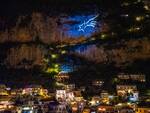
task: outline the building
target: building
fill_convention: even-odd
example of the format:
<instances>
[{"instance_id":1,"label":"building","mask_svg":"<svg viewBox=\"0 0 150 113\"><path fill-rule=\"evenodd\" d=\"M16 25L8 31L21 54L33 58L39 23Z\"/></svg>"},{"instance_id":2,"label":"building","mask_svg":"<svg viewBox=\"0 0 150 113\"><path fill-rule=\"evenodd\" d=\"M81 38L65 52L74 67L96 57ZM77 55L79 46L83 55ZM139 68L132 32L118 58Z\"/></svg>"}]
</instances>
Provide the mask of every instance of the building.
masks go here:
<instances>
[{"instance_id":1,"label":"building","mask_svg":"<svg viewBox=\"0 0 150 113\"><path fill-rule=\"evenodd\" d=\"M139 107L136 109L136 113L150 113L150 107Z\"/></svg>"},{"instance_id":2,"label":"building","mask_svg":"<svg viewBox=\"0 0 150 113\"><path fill-rule=\"evenodd\" d=\"M146 79L145 75L141 74L120 74L116 76L121 80L129 80L141 82L145 82L146 80Z\"/></svg>"},{"instance_id":3,"label":"building","mask_svg":"<svg viewBox=\"0 0 150 113\"><path fill-rule=\"evenodd\" d=\"M74 97L74 93L69 91L63 90L56 90L56 99L59 101L63 101L61 102L65 101L69 101L67 102L72 101L73 101L75 96Z\"/></svg>"},{"instance_id":4,"label":"building","mask_svg":"<svg viewBox=\"0 0 150 113\"><path fill-rule=\"evenodd\" d=\"M66 73L59 73L59 74L55 76L56 81L59 82L64 82L69 79L69 75Z\"/></svg>"},{"instance_id":5,"label":"building","mask_svg":"<svg viewBox=\"0 0 150 113\"><path fill-rule=\"evenodd\" d=\"M65 101L66 97L66 90L56 90L56 99L61 101Z\"/></svg>"},{"instance_id":6,"label":"building","mask_svg":"<svg viewBox=\"0 0 150 113\"><path fill-rule=\"evenodd\" d=\"M86 87L85 86L81 86L80 89L80 90L84 92L86 89Z\"/></svg>"},{"instance_id":7,"label":"building","mask_svg":"<svg viewBox=\"0 0 150 113\"><path fill-rule=\"evenodd\" d=\"M101 87L104 83L104 81L100 80L95 80L93 81L92 82L92 86Z\"/></svg>"},{"instance_id":8,"label":"building","mask_svg":"<svg viewBox=\"0 0 150 113\"><path fill-rule=\"evenodd\" d=\"M66 86L65 84L65 88L67 91L71 91L75 89L75 84L67 84Z\"/></svg>"},{"instance_id":9,"label":"building","mask_svg":"<svg viewBox=\"0 0 150 113\"><path fill-rule=\"evenodd\" d=\"M48 111L46 112L53 113L67 113L66 105L65 104L61 104L57 102L53 101L49 103L48 106Z\"/></svg>"},{"instance_id":10,"label":"building","mask_svg":"<svg viewBox=\"0 0 150 113\"><path fill-rule=\"evenodd\" d=\"M15 109L14 102L13 102L11 97L7 96L3 96L5 97L0 97L0 113L4 113L1 111L10 110L14 110Z\"/></svg>"},{"instance_id":11,"label":"building","mask_svg":"<svg viewBox=\"0 0 150 113\"><path fill-rule=\"evenodd\" d=\"M22 95L22 93L23 89L19 88L21 89L12 89L10 93L12 97L13 95L14 97L18 95Z\"/></svg>"},{"instance_id":12,"label":"building","mask_svg":"<svg viewBox=\"0 0 150 113\"><path fill-rule=\"evenodd\" d=\"M74 91L75 101L79 102L84 100L82 96L82 94L80 90L76 90Z\"/></svg>"},{"instance_id":13,"label":"building","mask_svg":"<svg viewBox=\"0 0 150 113\"><path fill-rule=\"evenodd\" d=\"M144 4L145 4L144 8L147 10L150 10L150 1L148 0L143 0Z\"/></svg>"},{"instance_id":14,"label":"building","mask_svg":"<svg viewBox=\"0 0 150 113\"><path fill-rule=\"evenodd\" d=\"M107 104L109 103L109 95L107 91L102 91L100 95L101 97L101 102Z\"/></svg>"},{"instance_id":15,"label":"building","mask_svg":"<svg viewBox=\"0 0 150 113\"><path fill-rule=\"evenodd\" d=\"M144 103L146 102L138 104L136 111L136 113L150 113L150 103Z\"/></svg>"},{"instance_id":16,"label":"building","mask_svg":"<svg viewBox=\"0 0 150 113\"><path fill-rule=\"evenodd\" d=\"M74 93L72 92L67 92L66 97L66 101L69 102L73 101L75 98Z\"/></svg>"},{"instance_id":17,"label":"building","mask_svg":"<svg viewBox=\"0 0 150 113\"><path fill-rule=\"evenodd\" d=\"M117 95L122 96L124 96L128 93L132 93L137 92L137 88L136 85L118 85L116 86L117 94Z\"/></svg>"},{"instance_id":18,"label":"building","mask_svg":"<svg viewBox=\"0 0 150 113\"><path fill-rule=\"evenodd\" d=\"M0 87L0 96L5 96L9 95L8 90L10 89L5 86L7 85L1 84Z\"/></svg>"},{"instance_id":19,"label":"building","mask_svg":"<svg viewBox=\"0 0 150 113\"><path fill-rule=\"evenodd\" d=\"M91 102L90 101L91 105L96 105L100 104L101 98L98 96L93 96Z\"/></svg>"},{"instance_id":20,"label":"building","mask_svg":"<svg viewBox=\"0 0 150 113\"><path fill-rule=\"evenodd\" d=\"M26 86L22 91L22 94L32 95L36 95L34 96L39 95L45 97L49 96L48 95L48 90L43 88L42 86L38 85L28 85L30 86Z\"/></svg>"},{"instance_id":21,"label":"building","mask_svg":"<svg viewBox=\"0 0 150 113\"><path fill-rule=\"evenodd\" d=\"M120 108L118 113L135 113L135 111L130 107L127 106Z\"/></svg>"},{"instance_id":22,"label":"building","mask_svg":"<svg viewBox=\"0 0 150 113\"><path fill-rule=\"evenodd\" d=\"M114 106L106 105L101 105L99 106L98 107L98 112L96 113L118 113L118 110L115 109Z\"/></svg>"},{"instance_id":23,"label":"building","mask_svg":"<svg viewBox=\"0 0 150 113\"><path fill-rule=\"evenodd\" d=\"M37 109L35 108L32 107L34 106L26 105L22 105L24 106L19 107L21 106L17 107L16 111L18 112L16 113L33 113L37 111Z\"/></svg>"},{"instance_id":24,"label":"building","mask_svg":"<svg viewBox=\"0 0 150 113\"><path fill-rule=\"evenodd\" d=\"M138 91L134 91L130 96L129 94L129 101L134 102L138 101L139 99L139 92Z\"/></svg>"}]
</instances>

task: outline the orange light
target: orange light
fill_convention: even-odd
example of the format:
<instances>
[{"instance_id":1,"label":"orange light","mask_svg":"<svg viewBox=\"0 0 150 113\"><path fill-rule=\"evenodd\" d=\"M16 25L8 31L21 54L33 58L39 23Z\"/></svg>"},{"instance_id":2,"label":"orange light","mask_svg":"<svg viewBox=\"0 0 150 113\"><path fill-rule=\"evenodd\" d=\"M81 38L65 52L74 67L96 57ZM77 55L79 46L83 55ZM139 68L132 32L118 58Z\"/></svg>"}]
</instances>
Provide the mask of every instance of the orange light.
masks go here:
<instances>
[{"instance_id":1,"label":"orange light","mask_svg":"<svg viewBox=\"0 0 150 113\"><path fill-rule=\"evenodd\" d=\"M98 108L98 111L106 111L106 109L104 108Z\"/></svg>"},{"instance_id":2,"label":"orange light","mask_svg":"<svg viewBox=\"0 0 150 113\"><path fill-rule=\"evenodd\" d=\"M73 112L74 111L77 111L78 110L77 107L72 107Z\"/></svg>"}]
</instances>

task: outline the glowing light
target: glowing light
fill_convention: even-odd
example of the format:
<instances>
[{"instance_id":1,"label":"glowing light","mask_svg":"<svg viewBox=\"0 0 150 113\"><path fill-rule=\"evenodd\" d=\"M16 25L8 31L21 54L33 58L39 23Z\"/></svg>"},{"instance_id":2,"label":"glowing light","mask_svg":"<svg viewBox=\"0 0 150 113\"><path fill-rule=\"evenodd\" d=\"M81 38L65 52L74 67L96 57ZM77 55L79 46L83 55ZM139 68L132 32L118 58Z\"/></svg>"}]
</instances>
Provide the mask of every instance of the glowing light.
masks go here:
<instances>
[{"instance_id":1,"label":"glowing light","mask_svg":"<svg viewBox=\"0 0 150 113\"><path fill-rule=\"evenodd\" d=\"M121 17L129 17L129 15L127 14L121 14Z\"/></svg>"},{"instance_id":2,"label":"glowing light","mask_svg":"<svg viewBox=\"0 0 150 113\"><path fill-rule=\"evenodd\" d=\"M67 51L63 50L62 49L61 54L65 54L66 52Z\"/></svg>"},{"instance_id":3,"label":"glowing light","mask_svg":"<svg viewBox=\"0 0 150 113\"><path fill-rule=\"evenodd\" d=\"M32 108L28 107L24 107L23 110L30 110Z\"/></svg>"},{"instance_id":4,"label":"glowing light","mask_svg":"<svg viewBox=\"0 0 150 113\"><path fill-rule=\"evenodd\" d=\"M106 38L106 34L102 34L101 37L101 39L105 39Z\"/></svg>"},{"instance_id":5,"label":"glowing light","mask_svg":"<svg viewBox=\"0 0 150 113\"><path fill-rule=\"evenodd\" d=\"M98 108L98 111L106 111L106 109L104 108Z\"/></svg>"},{"instance_id":6,"label":"glowing light","mask_svg":"<svg viewBox=\"0 0 150 113\"><path fill-rule=\"evenodd\" d=\"M60 69L62 73L68 73L73 71L74 70L72 66L68 64L64 64L60 66Z\"/></svg>"},{"instance_id":7,"label":"glowing light","mask_svg":"<svg viewBox=\"0 0 150 113\"><path fill-rule=\"evenodd\" d=\"M60 66L57 64L55 64L54 67L57 68Z\"/></svg>"},{"instance_id":8,"label":"glowing light","mask_svg":"<svg viewBox=\"0 0 150 113\"><path fill-rule=\"evenodd\" d=\"M55 69L52 71L58 73L59 71L59 69Z\"/></svg>"},{"instance_id":9,"label":"glowing light","mask_svg":"<svg viewBox=\"0 0 150 113\"><path fill-rule=\"evenodd\" d=\"M63 101L66 97L66 91L64 90L56 90L56 99L58 100L59 99L63 99Z\"/></svg>"},{"instance_id":10,"label":"glowing light","mask_svg":"<svg viewBox=\"0 0 150 113\"><path fill-rule=\"evenodd\" d=\"M141 16L137 16L139 17L136 17L136 21L140 21L144 19L145 18Z\"/></svg>"},{"instance_id":11,"label":"glowing light","mask_svg":"<svg viewBox=\"0 0 150 113\"><path fill-rule=\"evenodd\" d=\"M140 27L131 27L131 28L127 30L130 32L136 32L140 30Z\"/></svg>"},{"instance_id":12,"label":"glowing light","mask_svg":"<svg viewBox=\"0 0 150 113\"><path fill-rule=\"evenodd\" d=\"M125 2L121 5L124 6L129 6L129 3Z\"/></svg>"},{"instance_id":13,"label":"glowing light","mask_svg":"<svg viewBox=\"0 0 150 113\"><path fill-rule=\"evenodd\" d=\"M51 69L49 67L46 71L47 73L51 73Z\"/></svg>"},{"instance_id":14,"label":"glowing light","mask_svg":"<svg viewBox=\"0 0 150 113\"><path fill-rule=\"evenodd\" d=\"M53 59L57 58L57 55L56 54L52 54L51 56Z\"/></svg>"},{"instance_id":15,"label":"glowing light","mask_svg":"<svg viewBox=\"0 0 150 113\"><path fill-rule=\"evenodd\" d=\"M49 59L45 59L44 57L43 61L47 63L49 62Z\"/></svg>"},{"instance_id":16,"label":"glowing light","mask_svg":"<svg viewBox=\"0 0 150 113\"><path fill-rule=\"evenodd\" d=\"M88 27L93 27L94 28L95 27L97 22L94 20L100 15L98 15L94 16L94 17L89 19L88 21L83 21L85 22L80 25L79 26L79 31L81 31L85 32L85 29Z\"/></svg>"},{"instance_id":17,"label":"glowing light","mask_svg":"<svg viewBox=\"0 0 150 113\"><path fill-rule=\"evenodd\" d=\"M48 73L52 73L54 72L58 73L59 71L59 69L57 68L49 68L45 71Z\"/></svg>"},{"instance_id":18,"label":"glowing light","mask_svg":"<svg viewBox=\"0 0 150 113\"><path fill-rule=\"evenodd\" d=\"M136 27L135 30L137 30L137 31L141 29L138 27Z\"/></svg>"},{"instance_id":19,"label":"glowing light","mask_svg":"<svg viewBox=\"0 0 150 113\"><path fill-rule=\"evenodd\" d=\"M122 103L118 103L118 106L122 106L123 104Z\"/></svg>"},{"instance_id":20,"label":"glowing light","mask_svg":"<svg viewBox=\"0 0 150 113\"><path fill-rule=\"evenodd\" d=\"M144 6L145 10L149 10L149 7L146 5Z\"/></svg>"},{"instance_id":21,"label":"glowing light","mask_svg":"<svg viewBox=\"0 0 150 113\"><path fill-rule=\"evenodd\" d=\"M100 26L100 22L96 22L99 21L95 19L100 15L90 14L86 15L82 14L84 15L76 15L70 16L67 18L62 18L62 22L63 26L62 26L64 30L64 34L67 36L74 38L85 37L89 37L96 32L97 32L101 29L99 28Z\"/></svg>"},{"instance_id":22,"label":"glowing light","mask_svg":"<svg viewBox=\"0 0 150 113\"><path fill-rule=\"evenodd\" d=\"M74 111L77 111L79 109L76 107L72 107L73 112Z\"/></svg>"}]
</instances>

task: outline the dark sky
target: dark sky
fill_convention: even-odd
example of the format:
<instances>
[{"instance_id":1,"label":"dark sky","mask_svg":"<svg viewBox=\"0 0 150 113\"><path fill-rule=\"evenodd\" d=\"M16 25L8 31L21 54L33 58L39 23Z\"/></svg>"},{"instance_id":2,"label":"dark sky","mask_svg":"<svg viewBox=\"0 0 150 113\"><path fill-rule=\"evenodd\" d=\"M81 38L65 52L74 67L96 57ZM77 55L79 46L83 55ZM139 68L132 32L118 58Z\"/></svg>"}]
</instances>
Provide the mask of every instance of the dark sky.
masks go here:
<instances>
[{"instance_id":1,"label":"dark sky","mask_svg":"<svg viewBox=\"0 0 150 113\"><path fill-rule=\"evenodd\" d=\"M115 8L119 0L0 0L0 16L8 16L24 14L31 13L34 11L40 11L48 13L60 12L60 13L64 12L68 13L84 11L91 11L96 10L95 6L100 9L107 8L105 9L110 8L110 10L113 6Z\"/></svg>"},{"instance_id":2,"label":"dark sky","mask_svg":"<svg viewBox=\"0 0 150 113\"><path fill-rule=\"evenodd\" d=\"M73 10L77 10L76 11L80 9L88 10L92 10L92 8L90 8L95 6L93 5L99 5L99 1L101 0L0 0L0 16L7 16L21 14L25 14L30 13L34 11L42 11L46 12L50 11L54 12L56 11L60 12L60 11L64 12L63 11L67 12L71 11L70 12ZM90 6L92 7L88 7L88 5L92 5Z\"/></svg>"},{"instance_id":3,"label":"dark sky","mask_svg":"<svg viewBox=\"0 0 150 113\"><path fill-rule=\"evenodd\" d=\"M34 12L40 12L47 15L52 15L56 16L63 13L68 14L85 13L94 13L98 11L103 12L107 12L101 10L106 10L111 9L109 10L115 9L119 0L81 0L0 0L0 24L2 28L2 25L9 25L13 23L15 23L16 19L20 16L24 16L32 14Z\"/></svg>"}]
</instances>

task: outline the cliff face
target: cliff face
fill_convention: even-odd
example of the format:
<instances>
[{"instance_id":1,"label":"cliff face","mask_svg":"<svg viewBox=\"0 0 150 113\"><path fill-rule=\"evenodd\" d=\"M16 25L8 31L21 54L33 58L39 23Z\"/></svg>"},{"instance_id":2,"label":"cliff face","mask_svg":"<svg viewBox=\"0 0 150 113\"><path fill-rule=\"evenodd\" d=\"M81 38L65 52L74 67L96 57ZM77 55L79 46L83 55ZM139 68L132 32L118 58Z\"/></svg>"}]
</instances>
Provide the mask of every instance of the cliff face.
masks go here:
<instances>
[{"instance_id":1,"label":"cliff face","mask_svg":"<svg viewBox=\"0 0 150 113\"><path fill-rule=\"evenodd\" d=\"M132 39L124 41L119 41L111 43L111 44L106 42L106 43L99 45L101 44L94 44L87 47L81 51L75 51L74 53L90 61L93 61L99 63L109 63L113 62L117 64L118 65L123 65L127 63L131 63L136 60L150 59L150 40L146 38L142 38L144 39ZM42 60L44 56L44 50L39 47L38 44L30 44L22 43L22 40L26 41L30 39L28 38L24 38L20 41L18 40L17 42L21 43L20 44L16 46L12 45L11 47L8 46L6 51L1 51L1 56L5 56L4 60L3 61L1 57L1 63L7 64L6 65L7 67L20 68L24 68L22 67L29 68L30 68L36 65L42 66L43 62ZM24 35L25 37L27 36L25 35ZM20 38L15 38L18 39ZM2 47L1 50L3 49Z\"/></svg>"},{"instance_id":2,"label":"cliff face","mask_svg":"<svg viewBox=\"0 0 150 113\"><path fill-rule=\"evenodd\" d=\"M6 59L4 60L5 64L7 64L6 66L9 68L32 68L34 66L42 66L43 62L42 61L44 60L42 60L44 56L44 55L41 49L39 48L35 45L30 45L22 44L22 45L15 47L9 48L7 52Z\"/></svg>"},{"instance_id":3,"label":"cliff face","mask_svg":"<svg viewBox=\"0 0 150 113\"><path fill-rule=\"evenodd\" d=\"M146 38L142 39L131 39L127 41L114 42L114 44L108 44L102 45L99 47L95 46L97 45L92 45L82 52L75 52L75 54L79 55L91 61L95 61L99 63L106 62L114 62L119 65L126 63L131 63L135 60L149 59L150 57L150 40ZM119 47L117 43L121 44L119 45Z\"/></svg>"},{"instance_id":4,"label":"cliff face","mask_svg":"<svg viewBox=\"0 0 150 113\"><path fill-rule=\"evenodd\" d=\"M23 16L19 18L16 24L13 28L0 32L0 42L1 44L10 43L11 47L10 45L5 46L6 51L2 48L0 48L2 52L0 53L1 57L0 62L1 64L5 64L8 67L20 68L22 67L29 68L34 66L35 65L42 65L42 60L44 56L43 50L38 46L39 44L38 42L51 45L49 44L54 43L62 41L61 42L73 43L80 41L82 42L86 40L83 36L77 39L70 39L63 35L63 31L59 28L61 28L61 24L59 22L59 18L53 17L44 17L42 14L36 13L29 17L27 16ZM150 57L150 40L146 38L143 38L139 39L135 39L125 40L121 39L115 42L100 44L94 44L87 47L84 51L80 51L80 52L77 51L74 53L85 58L91 61L95 61L98 63L103 63L108 62L106 63L114 62L118 65L121 65L127 63L132 63L132 61L139 59L149 59ZM32 43L33 44L28 44L28 43ZM17 42L17 47L16 45Z\"/></svg>"},{"instance_id":5,"label":"cliff face","mask_svg":"<svg viewBox=\"0 0 150 113\"><path fill-rule=\"evenodd\" d=\"M5 31L1 32L0 33L0 43L11 42L28 42L35 41L37 38L42 42L47 44L55 42L62 39L62 33L60 29L59 30L59 25L57 24L58 18L52 17L46 17L39 13L34 13L30 16L23 16L19 17L17 21L15 26L10 29L6 29Z\"/></svg>"},{"instance_id":6,"label":"cliff face","mask_svg":"<svg viewBox=\"0 0 150 113\"><path fill-rule=\"evenodd\" d=\"M17 21L15 26L11 28L7 29L4 30L6 31L0 31L0 45L1 43L0 49L1 53L0 54L0 61L1 65L4 65L9 68L31 68L34 66L39 66L43 65L43 60L42 62L44 55L43 51L39 46L40 44L38 43L43 43L47 44L54 43L59 40L60 40L61 36L61 32L59 32L57 21L57 19L53 17L44 17L42 14L38 13L34 13L30 16L23 16L19 17Z\"/></svg>"}]
</instances>

